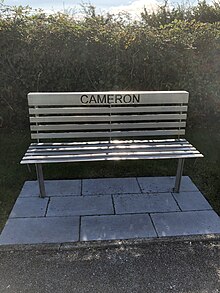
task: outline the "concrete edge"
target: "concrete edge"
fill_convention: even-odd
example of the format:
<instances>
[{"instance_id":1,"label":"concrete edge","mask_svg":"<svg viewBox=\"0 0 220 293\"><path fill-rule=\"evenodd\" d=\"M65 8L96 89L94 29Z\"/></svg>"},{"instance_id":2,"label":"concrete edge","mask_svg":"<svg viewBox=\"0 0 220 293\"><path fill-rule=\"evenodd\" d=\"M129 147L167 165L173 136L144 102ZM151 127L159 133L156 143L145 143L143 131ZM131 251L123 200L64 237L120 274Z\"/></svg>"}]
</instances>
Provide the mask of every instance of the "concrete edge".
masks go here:
<instances>
[{"instance_id":1,"label":"concrete edge","mask_svg":"<svg viewBox=\"0 0 220 293\"><path fill-rule=\"evenodd\" d=\"M65 243L58 243L36 244L4 245L0 245L0 252L15 251L34 251L32 250L39 251L66 251L82 249L98 249L115 248L125 246L134 247L132 246L144 247L151 244L175 243L186 242L184 243L197 242L220 242L220 234L209 234L205 235L201 235L181 236L172 236L160 238L146 238L123 240L107 240L79 242Z\"/></svg>"}]
</instances>

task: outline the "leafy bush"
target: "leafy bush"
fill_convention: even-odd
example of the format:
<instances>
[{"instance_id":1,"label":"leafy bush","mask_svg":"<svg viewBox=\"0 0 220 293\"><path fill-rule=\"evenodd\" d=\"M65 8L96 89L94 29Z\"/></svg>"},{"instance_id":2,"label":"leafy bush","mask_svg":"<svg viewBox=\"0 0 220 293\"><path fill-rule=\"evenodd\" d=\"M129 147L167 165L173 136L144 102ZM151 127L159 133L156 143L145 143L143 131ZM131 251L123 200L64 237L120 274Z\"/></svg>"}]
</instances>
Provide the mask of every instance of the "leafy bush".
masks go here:
<instances>
[{"instance_id":1,"label":"leafy bush","mask_svg":"<svg viewBox=\"0 0 220 293\"><path fill-rule=\"evenodd\" d=\"M193 8L168 11L166 7L162 8L164 13L162 18L160 9L150 16L145 11L142 15L142 21L138 22L116 15L97 15L93 7L87 13L83 19L79 20L70 15L61 13L48 15L41 11L33 11L27 7L7 7L2 4L0 19L0 52L1 56L0 67L1 76L0 93L0 114L3 118L3 126L13 128L18 127L22 128L28 126L27 93L35 91L79 91L114 90L188 90L191 96L190 101L189 121L190 125L211 119L214 113L219 118L220 110L220 85L219 81L220 55L220 35L219 8L217 4L211 7L203 1Z\"/></svg>"}]
</instances>

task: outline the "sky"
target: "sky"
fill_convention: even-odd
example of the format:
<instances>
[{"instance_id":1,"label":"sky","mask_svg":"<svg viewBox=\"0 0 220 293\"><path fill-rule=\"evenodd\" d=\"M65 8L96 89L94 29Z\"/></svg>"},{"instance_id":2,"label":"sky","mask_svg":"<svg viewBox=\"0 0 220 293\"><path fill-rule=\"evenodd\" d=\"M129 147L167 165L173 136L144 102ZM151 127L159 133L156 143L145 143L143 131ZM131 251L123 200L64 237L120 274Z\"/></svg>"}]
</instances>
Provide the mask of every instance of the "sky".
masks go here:
<instances>
[{"instance_id":1,"label":"sky","mask_svg":"<svg viewBox=\"0 0 220 293\"><path fill-rule=\"evenodd\" d=\"M41 8L48 12L52 12L68 10L78 11L81 7L80 4L85 3L90 3L95 6L98 12L104 12L108 11L112 13L127 12L133 15L139 15L145 6L149 11L155 10L157 6L161 0L109 0L111 1L97 0L84 1L78 0L21 0L5 0L2 2L6 5L18 6L19 5L25 6L28 5L33 8Z\"/></svg>"},{"instance_id":2,"label":"sky","mask_svg":"<svg viewBox=\"0 0 220 293\"><path fill-rule=\"evenodd\" d=\"M51 13L59 11L71 12L73 14L80 16L82 12L81 3L90 3L96 7L96 11L102 14L108 12L115 14L122 12L126 12L130 14L133 18L138 19L145 6L148 12L155 11L160 4L164 3L164 0L112 0L108 1L104 0L0 0L2 2L6 5L17 6L21 5L24 6L29 6L35 9L41 8L47 13ZM178 3L187 5L192 5L196 4L199 0L168 0L168 3L172 6ZM209 3L213 0L205 0Z\"/></svg>"}]
</instances>

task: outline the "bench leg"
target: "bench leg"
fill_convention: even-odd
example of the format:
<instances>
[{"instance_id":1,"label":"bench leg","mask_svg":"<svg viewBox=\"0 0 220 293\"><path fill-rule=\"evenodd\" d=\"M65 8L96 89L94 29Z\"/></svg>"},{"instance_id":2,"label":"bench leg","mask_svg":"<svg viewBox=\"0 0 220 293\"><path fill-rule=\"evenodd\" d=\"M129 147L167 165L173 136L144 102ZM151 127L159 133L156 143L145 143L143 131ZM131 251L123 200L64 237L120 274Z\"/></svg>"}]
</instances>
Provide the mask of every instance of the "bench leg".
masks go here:
<instances>
[{"instance_id":1,"label":"bench leg","mask_svg":"<svg viewBox=\"0 0 220 293\"><path fill-rule=\"evenodd\" d=\"M44 198L46 195L44 181L43 175L42 164L35 164L36 168L37 177L39 186L40 196L42 198Z\"/></svg>"},{"instance_id":2,"label":"bench leg","mask_svg":"<svg viewBox=\"0 0 220 293\"><path fill-rule=\"evenodd\" d=\"M183 170L184 162L185 159L183 158L179 159L178 160L178 164L177 171L176 175L175 186L173 190L175 193L179 193L180 189L181 182Z\"/></svg>"}]
</instances>

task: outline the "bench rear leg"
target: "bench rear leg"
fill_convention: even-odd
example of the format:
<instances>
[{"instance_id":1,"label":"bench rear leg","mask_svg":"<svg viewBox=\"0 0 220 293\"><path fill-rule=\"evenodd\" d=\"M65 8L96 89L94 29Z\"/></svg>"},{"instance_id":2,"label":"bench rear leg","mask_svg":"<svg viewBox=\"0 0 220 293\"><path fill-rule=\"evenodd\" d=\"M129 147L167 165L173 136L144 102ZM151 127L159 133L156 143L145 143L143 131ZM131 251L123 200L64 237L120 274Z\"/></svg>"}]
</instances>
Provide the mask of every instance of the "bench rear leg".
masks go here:
<instances>
[{"instance_id":1,"label":"bench rear leg","mask_svg":"<svg viewBox=\"0 0 220 293\"><path fill-rule=\"evenodd\" d=\"M174 189L172 190L176 193L179 193L180 189L181 182L183 170L184 163L185 159L184 158L180 158L179 160L178 158L178 164L176 176Z\"/></svg>"},{"instance_id":2,"label":"bench rear leg","mask_svg":"<svg viewBox=\"0 0 220 293\"><path fill-rule=\"evenodd\" d=\"M36 168L37 178L39 186L40 196L42 198L44 198L46 195L45 186L44 182L43 173L42 164L35 164Z\"/></svg>"}]
</instances>

